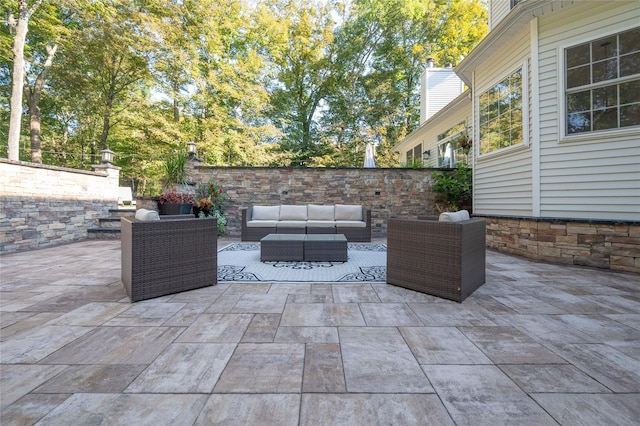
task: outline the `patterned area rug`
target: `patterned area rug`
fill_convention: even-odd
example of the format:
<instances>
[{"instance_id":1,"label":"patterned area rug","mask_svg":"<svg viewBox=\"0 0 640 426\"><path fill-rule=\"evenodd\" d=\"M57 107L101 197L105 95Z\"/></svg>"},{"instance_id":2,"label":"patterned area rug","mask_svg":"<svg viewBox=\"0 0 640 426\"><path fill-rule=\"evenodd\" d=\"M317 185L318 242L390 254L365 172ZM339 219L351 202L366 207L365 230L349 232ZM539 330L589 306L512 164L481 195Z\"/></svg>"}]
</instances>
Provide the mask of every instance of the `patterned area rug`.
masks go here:
<instances>
[{"instance_id":1,"label":"patterned area rug","mask_svg":"<svg viewBox=\"0 0 640 426\"><path fill-rule=\"evenodd\" d=\"M347 262L266 261L260 262L260 243L235 243L223 249L218 252L218 282L258 281L279 282L386 282L386 245L371 243L348 243Z\"/></svg>"}]
</instances>

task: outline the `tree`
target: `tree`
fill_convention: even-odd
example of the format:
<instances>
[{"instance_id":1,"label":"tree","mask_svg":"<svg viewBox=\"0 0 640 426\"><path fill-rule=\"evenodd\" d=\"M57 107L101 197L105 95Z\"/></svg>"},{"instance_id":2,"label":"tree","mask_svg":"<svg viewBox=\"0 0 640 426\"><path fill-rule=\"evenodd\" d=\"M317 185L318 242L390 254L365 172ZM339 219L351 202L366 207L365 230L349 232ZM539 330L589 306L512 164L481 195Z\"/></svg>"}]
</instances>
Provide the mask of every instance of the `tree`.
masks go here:
<instances>
[{"instance_id":1,"label":"tree","mask_svg":"<svg viewBox=\"0 0 640 426\"><path fill-rule=\"evenodd\" d=\"M12 52L13 58L12 86L10 102L10 119L8 139L8 158L15 161L19 160L19 143L21 128L21 123L23 104L23 86L25 77L24 68L24 51L29 21L33 14L41 4L43 0L35 0L30 7L27 0L18 0L18 15L16 19L10 9L9 11L8 22L14 37Z\"/></svg>"}]
</instances>

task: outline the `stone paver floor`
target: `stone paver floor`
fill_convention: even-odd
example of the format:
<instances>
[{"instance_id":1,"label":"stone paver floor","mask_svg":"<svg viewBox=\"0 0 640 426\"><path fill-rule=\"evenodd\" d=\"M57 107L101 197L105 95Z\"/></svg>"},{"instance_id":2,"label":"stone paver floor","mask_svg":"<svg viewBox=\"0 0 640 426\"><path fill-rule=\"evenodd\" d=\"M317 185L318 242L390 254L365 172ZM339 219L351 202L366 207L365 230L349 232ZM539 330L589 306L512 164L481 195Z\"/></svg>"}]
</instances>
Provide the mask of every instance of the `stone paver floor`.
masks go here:
<instances>
[{"instance_id":1,"label":"stone paver floor","mask_svg":"<svg viewBox=\"0 0 640 426\"><path fill-rule=\"evenodd\" d=\"M196 425L219 424L256 425L638 425L640 421L640 279L639 275L539 263L491 251L487 254L487 283L461 304L379 283L339 284L229 283L131 304L120 281L120 241L89 241L0 257L0 424L5 425Z\"/></svg>"}]
</instances>

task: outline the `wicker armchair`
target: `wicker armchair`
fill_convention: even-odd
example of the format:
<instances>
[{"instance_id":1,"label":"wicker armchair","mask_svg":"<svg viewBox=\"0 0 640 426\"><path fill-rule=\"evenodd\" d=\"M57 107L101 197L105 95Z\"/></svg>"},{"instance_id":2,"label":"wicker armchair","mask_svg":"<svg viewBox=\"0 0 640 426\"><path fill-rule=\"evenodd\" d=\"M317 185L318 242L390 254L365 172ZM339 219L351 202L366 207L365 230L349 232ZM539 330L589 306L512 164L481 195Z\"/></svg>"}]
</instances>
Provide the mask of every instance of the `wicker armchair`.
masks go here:
<instances>
[{"instance_id":1,"label":"wicker armchair","mask_svg":"<svg viewBox=\"0 0 640 426\"><path fill-rule=\"evenodd\" d=\"M148 299L217 284L217 220L213 218L196 219L189 215L179 215L157 221L148 221L121 219L121 278L126 291L132 302Z\"/></svg>"},{"instance_id":2,"label":"wicker armchair","mask_svg":"<svg viewBox=\"0 0 640 426\"><path fill-rule=\"evenodd\" d=\"M484 219L472 219L459 222L440 222L432 220L417 220L389 219L387 230L387 283L455 301L461 302L485 282L486 224Z\"/></svg>"}]
</instances>

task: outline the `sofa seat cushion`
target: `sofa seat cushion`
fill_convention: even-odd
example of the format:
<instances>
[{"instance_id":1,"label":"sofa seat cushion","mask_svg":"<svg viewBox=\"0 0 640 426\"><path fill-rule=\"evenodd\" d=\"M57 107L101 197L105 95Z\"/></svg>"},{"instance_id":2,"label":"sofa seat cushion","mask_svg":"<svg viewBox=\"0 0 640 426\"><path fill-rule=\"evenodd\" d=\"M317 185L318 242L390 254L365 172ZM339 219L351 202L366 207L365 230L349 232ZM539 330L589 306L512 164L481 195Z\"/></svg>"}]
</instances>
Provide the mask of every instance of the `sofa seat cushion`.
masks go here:
<instances>
[{"instance_id":1,"label":"sofa seat cushion","mask_svg":"<svg viewBox=\"0 0 640 426\"><path fill-rule=\"evenodd\" d=\"M306 221L288 220L281 220L277 222L277 228L305 228L306 226Z\"/></svg>"},{"instance_id":2,"label":"sofa seat cushion","mask_svg":"<svg viewBox=\"0 0 640 426\"><path fill-rule=\"evenodd\" d=\"M254 206L252 210L252 215L251 220L271 220L275 221L278 220L280 212L280 206Z\"/></svg>"},{"instance_id":3,"label":"sofa seat cushion","mask_svg":"<svg viewBox=\"0 0 640 426\"><path fill-rule=\"evenodd\" d=\"M337 227L342 227L361 228L366 228L366 224L364 221L358 220L336 220L335 222Z\"/></svg>"},{"instance_id":4,"label":"sofa seat cushion","mask_svg":"<svg viewBox=\"0 0 640 426\"><path fill-rule=\"evenodd\" d=\"M362 212L362 205L343 205L335 204L335 210L334 217L336 221L363 221Z\"/></svg>"},{"instance_id":5,"label":"sofa seat cushion","mask_svg":"<svg viewBox=\"0 0 640 426\"><path fill-rule=\"evenodd\" d=\"M305 205L301 206L297 205L281 205L280 210L279 221L307 221L307 206Z\"/></svg>"},{"instance_id":6,"label":"sofa seat cushion","mask_svg":"<svg viewBox=\"0 0 640 426\"><path fill-rule=\"evenodd\" d=\"M252 221L247 221L247 227L256 228L276 228L276 225L277 221L275 220L250 220Z\"/></svg>"},{"instance_id":7,"label":"sofa seat cushion","mask_svg":"<svg viewBox=\"0 0 640 426\"><path fill-rule=\"evenodd\" d=\"M335 227L336 225L335 221L331 220L307 220L306 222L308 227Z\"/></svg>"},{"instance_id":8,"label":"sofa seat cushion","mask_svg":"<svg viewBox=\"0 0 640 426\"><path fill-rule=\"evenodd\" d=\"M319 205L307 205L307 220L328 221L334 221L334 205L329 206Z\"/></svg>"}]
</instances>

